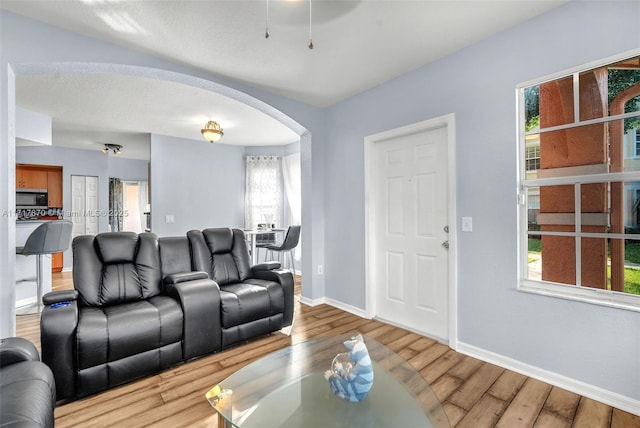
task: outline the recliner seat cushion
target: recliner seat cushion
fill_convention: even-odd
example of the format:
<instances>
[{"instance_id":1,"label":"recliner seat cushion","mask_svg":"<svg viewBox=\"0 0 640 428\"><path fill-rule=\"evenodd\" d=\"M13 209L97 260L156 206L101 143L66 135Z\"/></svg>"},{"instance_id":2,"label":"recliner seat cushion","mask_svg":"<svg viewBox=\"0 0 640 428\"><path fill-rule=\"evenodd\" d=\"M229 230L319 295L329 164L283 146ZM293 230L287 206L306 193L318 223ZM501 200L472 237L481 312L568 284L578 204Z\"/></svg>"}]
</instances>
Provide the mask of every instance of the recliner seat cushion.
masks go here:
<instances>
[{"instance_id":1,"label":"recliner seat cushion","mask_svg":"<svg viewBox=\"0 0 640 428\"><path fill-rule=\"evenodd\" d=\"M283 312L284 306L284 300L282 287L276 282L251 278L241 283L228 284L220 288L222 324L223 328L228 328L271 316Z\"/></svg>"},{"instance_id":2,"label":"recliner seat cushion","mask_svg":"<svg viewBox=\"0 0 640 428\"><path fill-rule=\"evenodd\" d=\"M173 343L182 341L183 315L179 303L173 299L165 296L156 296L147 300L100 308L85 307L81 309L77 332L78 368L84 369L110 362L158 348Z\"/></svg>"}]
</instances>

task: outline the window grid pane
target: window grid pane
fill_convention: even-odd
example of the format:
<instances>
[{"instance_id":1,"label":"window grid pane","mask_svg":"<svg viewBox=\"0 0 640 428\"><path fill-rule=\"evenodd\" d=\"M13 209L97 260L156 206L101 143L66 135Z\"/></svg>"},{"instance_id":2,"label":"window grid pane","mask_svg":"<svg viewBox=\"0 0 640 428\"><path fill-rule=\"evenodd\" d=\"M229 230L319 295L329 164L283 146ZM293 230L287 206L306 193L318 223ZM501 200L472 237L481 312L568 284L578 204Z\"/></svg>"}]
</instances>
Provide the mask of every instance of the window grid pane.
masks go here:
<instances>
[{"instance_id":1,"label":"window grid pane","mask_svg":"<svg viewBox=\"0 0 640 428\"><path fill-rule=\"evenodd\" d=\"M529 87L520 92L525 119L521 133L524 156L522 160L526 173L521 183L525 193L524 202L527 208L520 212L526 216L528 249L526 255L525 279L553 284L564 284L586 289L593 288L640 295L640 255L640 160L633 159L640 156L640 98L627 100L627 88L640 84L640 66L630 72L626 65L640 63L639 58L634 58Z\"/></svg>"}]
</instances>

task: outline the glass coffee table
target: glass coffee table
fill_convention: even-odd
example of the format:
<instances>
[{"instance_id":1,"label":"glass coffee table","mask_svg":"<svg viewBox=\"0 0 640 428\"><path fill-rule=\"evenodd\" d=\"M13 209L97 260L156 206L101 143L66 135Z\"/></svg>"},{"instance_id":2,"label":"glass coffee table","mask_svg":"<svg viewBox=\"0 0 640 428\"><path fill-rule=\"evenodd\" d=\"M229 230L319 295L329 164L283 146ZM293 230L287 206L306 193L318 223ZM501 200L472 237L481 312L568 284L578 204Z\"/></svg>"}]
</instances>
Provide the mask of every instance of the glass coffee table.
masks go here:
<instances>
[{"instance_id":1,"label":"glass coffee table","mask_svg":"<svg viewBox=\"0 0 640 428\"><path fill-rule=\"evenodd\" d=\"M296 344L268 355L245 366L206 393L206 398L218 414L218 427L258 428L271 427L405 427L450 427L449 422L440 402L422 376L402 358L386 347L373 339L363 336L371 358L374 371L373 387L362 401L353 403L336 397L324 377L324 372L330 368L334 355L347 351L342 343L356 334L348 334Z\"/></svg>"}]
</instances>

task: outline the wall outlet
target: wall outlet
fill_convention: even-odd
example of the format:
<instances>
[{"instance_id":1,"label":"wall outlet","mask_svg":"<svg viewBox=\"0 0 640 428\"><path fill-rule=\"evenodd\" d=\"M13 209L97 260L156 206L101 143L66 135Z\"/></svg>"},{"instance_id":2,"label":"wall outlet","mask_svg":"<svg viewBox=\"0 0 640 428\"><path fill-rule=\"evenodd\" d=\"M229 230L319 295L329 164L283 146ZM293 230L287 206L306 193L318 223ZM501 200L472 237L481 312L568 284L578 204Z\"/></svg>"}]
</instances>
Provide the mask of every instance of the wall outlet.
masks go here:
<instances>
[{"instance_id":1,"label":"wall outlet","mask_svg":"<svg viewBox=\"0 0 640 428\"><path fill-rule=\"evenodd\" d=\"M165 223L174 223L175 221L174 215L166 215L165 218Z\"/></svg>"},{"instance_id":2,"label":"wall outlet","mask_svg":"<svg viewBox=\"0 0 640 428\"><path fill-rule=\"evenodd\" d=\"M319 275L323 275L324 270L323 269L323 265L318 265L317 268L317 274Z\"/></svg>"}]
</instances>

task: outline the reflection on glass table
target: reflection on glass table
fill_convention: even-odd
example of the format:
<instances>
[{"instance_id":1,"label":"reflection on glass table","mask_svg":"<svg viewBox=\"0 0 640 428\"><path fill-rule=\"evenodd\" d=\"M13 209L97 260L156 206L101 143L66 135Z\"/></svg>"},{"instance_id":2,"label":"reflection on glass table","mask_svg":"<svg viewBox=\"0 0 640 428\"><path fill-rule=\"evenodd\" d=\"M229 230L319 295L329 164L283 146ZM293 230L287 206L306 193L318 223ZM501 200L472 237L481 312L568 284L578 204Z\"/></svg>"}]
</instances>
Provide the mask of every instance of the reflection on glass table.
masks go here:
<instances>
[{"instance_id":1,"label":"reflection on glass table","mask_svg":"<svg viewBox=\"0 0 640 428\"><path fill-rule=\"evenodd\" d=\"M209 402L219 414L219 427L339 427L450 427L449 423L441 404L429 386L419 373L402 358L380 343L364 335L364 340L370 355L374 371L374 381L371 389L362 402L350 402L335 396L323 375L336 355L345 351L343 343L356 334L349 334L296 344L268 355L244 367L208 391L206 395Z\"/></svg>"}]
</instances>

